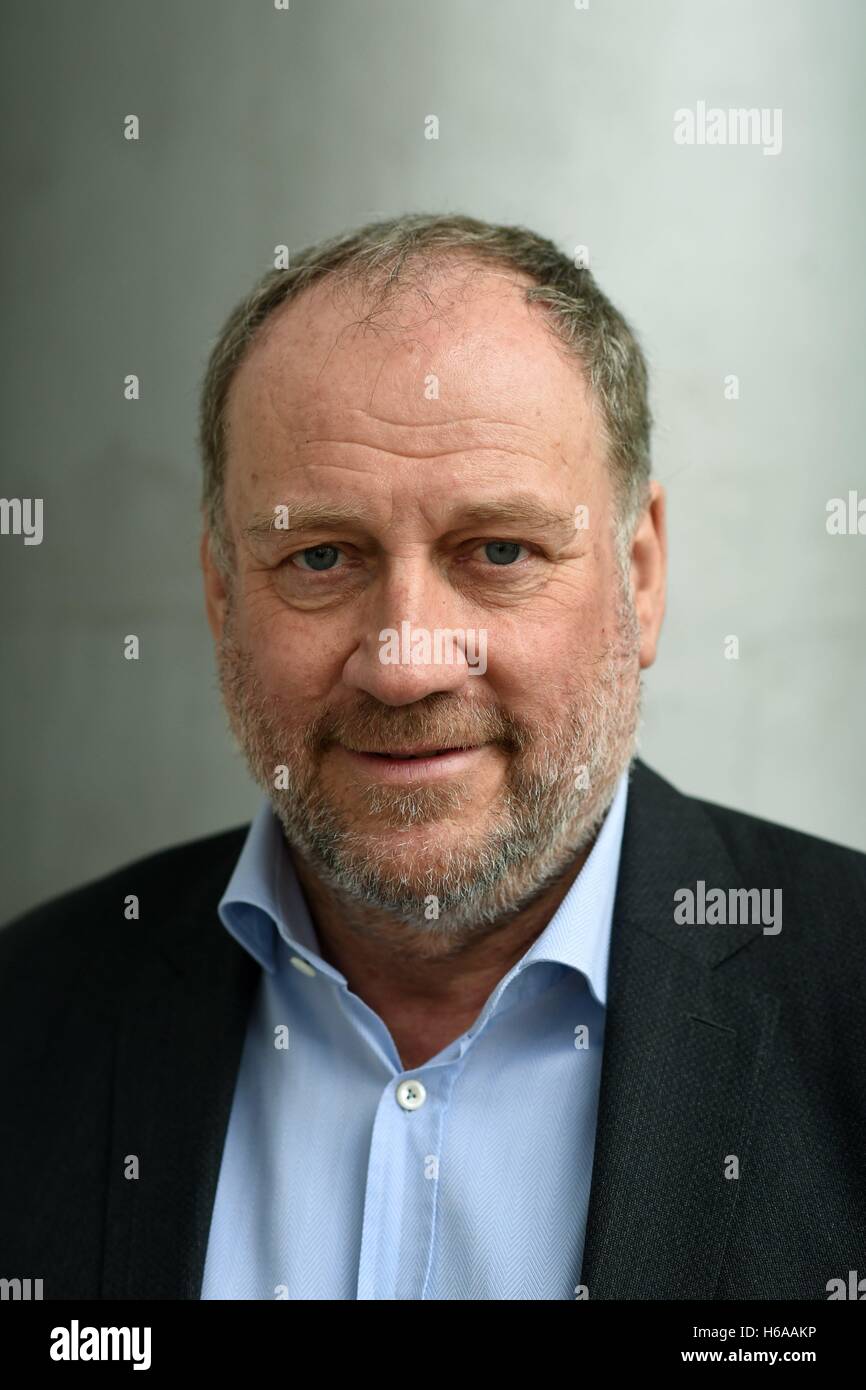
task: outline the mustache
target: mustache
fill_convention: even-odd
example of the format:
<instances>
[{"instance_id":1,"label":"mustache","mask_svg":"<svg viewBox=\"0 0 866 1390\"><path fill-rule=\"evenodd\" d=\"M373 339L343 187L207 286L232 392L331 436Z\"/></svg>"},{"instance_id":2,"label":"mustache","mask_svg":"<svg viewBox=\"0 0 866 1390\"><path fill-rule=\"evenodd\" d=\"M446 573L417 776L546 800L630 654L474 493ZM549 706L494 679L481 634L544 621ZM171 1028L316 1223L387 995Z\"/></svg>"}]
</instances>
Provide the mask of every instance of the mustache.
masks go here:
<instances>
[{"instance_id":1,"label":"mustache","mask_svg":"<svg viewBox=\"0 0 866 1390\"><path fill-rule=\"evenodd\" d=\"M502 709L466 704L444 695L430 695L415 705L397 708L385 706L371 697L350 710L326 711L308 727L305 740L309 749L322 750L335 743L357 746L401 746L414 743L434 747L450 745L470 746L485 743L495 743L517 752L527 746L530 737L522 723Z\"/></svg>"},{"instance_id":2,"label":"mustache","mask_svg":"<svg viewBox=\"0 0 866 1390\"><path fill-rule=\"evenodd\" d=\"M532 727L501 707L481 704L476 696L471 702L442 690L406 706L388 706L365 692L352 705L326 709L293 734L297 749L316 754L337 743L355 747L374 746L384 748L415 743L433 747L496 744L510 752L520 752L529 747L533 737ZM265 692L250 654L237 642L231 623L226 623L218 649L218 675L227 709L243 708L246 719L257 721L282 741L286 734L286 715L279 694Z\"/></svg>"}]
</instances>

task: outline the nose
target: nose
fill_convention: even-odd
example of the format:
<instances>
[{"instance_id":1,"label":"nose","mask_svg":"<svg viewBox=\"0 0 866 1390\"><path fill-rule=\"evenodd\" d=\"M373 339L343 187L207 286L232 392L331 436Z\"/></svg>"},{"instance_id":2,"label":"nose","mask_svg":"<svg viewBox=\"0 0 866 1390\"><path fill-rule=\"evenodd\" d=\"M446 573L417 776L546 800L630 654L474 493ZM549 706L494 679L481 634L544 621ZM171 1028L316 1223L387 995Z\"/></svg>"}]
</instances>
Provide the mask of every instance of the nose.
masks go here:
<instances>
[{"instance_id":1,"label":"nose","mask_svg":"<svg viewBox=\"0 0 866 1390\"><path fill-rule=\"evenodd\" d=\"M354 690L363 691L382 703L395 706L413 703L437 692L465 692L471 696L482 672L481 651L486 652L486 634L460 625L460 606L453 591L436 575L414 567L382 582L380 594L371 595L360 639L344 665L343 682Z\"/></svg>"}]
</instances>

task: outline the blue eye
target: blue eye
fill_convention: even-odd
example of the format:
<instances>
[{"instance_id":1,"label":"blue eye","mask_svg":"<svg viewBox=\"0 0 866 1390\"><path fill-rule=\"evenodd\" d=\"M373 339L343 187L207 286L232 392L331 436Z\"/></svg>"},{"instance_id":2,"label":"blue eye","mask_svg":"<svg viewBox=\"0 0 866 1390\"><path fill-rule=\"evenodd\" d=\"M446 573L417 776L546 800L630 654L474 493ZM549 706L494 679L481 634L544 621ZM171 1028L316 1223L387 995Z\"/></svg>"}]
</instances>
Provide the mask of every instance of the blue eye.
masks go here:
<instances>
[{"instance_id":1,"label":"blue eye","mask_svg":"<svg viewBox=\"0 0 866 1390\"><path fill-rule=\"evenodd\" d=\"M309 548L297 553L291 557L293 562L302 558L309 563L310 569L317 572L327 571L333 567L340 552L336 546L321 545Z\"/></svg>"},{"instance_id":2,"label":"blue eye","mask_svg":"<svg viewBox=\"0 0 866 1390\"><path fill-rule=\"evenodd\" d=\"M495 565L510 565L518 558L519 553L523 548L519 543L500 541L486 543L484 548L488 559Z\"/></svg>"}]
</instances>

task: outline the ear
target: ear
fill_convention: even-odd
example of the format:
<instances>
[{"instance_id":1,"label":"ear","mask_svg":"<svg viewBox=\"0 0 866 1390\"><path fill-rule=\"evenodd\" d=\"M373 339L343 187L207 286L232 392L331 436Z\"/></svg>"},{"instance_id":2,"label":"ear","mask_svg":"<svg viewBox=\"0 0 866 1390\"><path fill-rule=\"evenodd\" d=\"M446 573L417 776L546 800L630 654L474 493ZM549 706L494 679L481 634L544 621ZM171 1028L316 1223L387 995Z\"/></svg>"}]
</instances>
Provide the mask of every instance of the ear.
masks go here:
<instances>
[{"instance_id":1,"label":"ear","mask_svg":"<svg viewBox=\"0 0 866 1390\"><path fill-rule=\"evenodd\" d=\"M640 666L642 670L653 664L665 610L667 557L665 494L661 484L654 480L650 484L648 506L637 526L632 540L631 557L631 584L635 608L641 629Z\"/></svg>"},{"instance_id":2,"label":"ear","mask_svg":"<svg viewBox=\"0 0 866 1390\"><path fill-rule=\"evenodd\" d=\"M204 579L205 599L208 622L215 642L219 642L222 635L228 601L228 591L222 574L216 565L212 551L210 530L205 525L200 546L200 559Z\"/></svg>"}]
</instances>

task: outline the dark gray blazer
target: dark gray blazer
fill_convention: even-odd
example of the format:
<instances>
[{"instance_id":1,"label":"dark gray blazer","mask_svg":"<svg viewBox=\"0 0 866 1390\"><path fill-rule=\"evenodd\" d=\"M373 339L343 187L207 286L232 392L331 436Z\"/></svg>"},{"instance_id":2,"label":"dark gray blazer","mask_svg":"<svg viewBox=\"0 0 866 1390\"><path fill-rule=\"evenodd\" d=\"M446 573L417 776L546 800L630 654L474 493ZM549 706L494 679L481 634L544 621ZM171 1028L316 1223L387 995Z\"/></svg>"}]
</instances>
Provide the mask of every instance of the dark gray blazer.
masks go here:
<instances>
[{"instance_id":1,"label":"dark gray blazer","mask_svg":"<svg viewBox=\"0 0 866 1390\"><path fill-rule=\"evenodd\" d=\"M582 1277L590 1299L827 1299L827 1282L866 1265L866 856L681 794L638 760L632 774L612 932L608 1003L598 1125ZM43 1279L44 1298L198 1298L215 1190L244 1034L260 968L220 924L215 910L247 834L245 826L146 858L28 912L0 932L0 1278ZM782 889L782 931L770 935L760 925L686 925L674 921L675 893L702 880L710 888ZM141 921L124 919L124 898L134 892L140 899ZM124 1178L125 1157L140 1159L139 1180Z\"/></svg>"}]
</instances>

